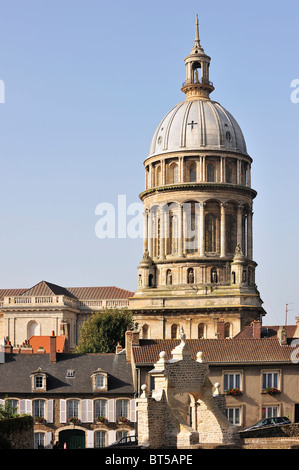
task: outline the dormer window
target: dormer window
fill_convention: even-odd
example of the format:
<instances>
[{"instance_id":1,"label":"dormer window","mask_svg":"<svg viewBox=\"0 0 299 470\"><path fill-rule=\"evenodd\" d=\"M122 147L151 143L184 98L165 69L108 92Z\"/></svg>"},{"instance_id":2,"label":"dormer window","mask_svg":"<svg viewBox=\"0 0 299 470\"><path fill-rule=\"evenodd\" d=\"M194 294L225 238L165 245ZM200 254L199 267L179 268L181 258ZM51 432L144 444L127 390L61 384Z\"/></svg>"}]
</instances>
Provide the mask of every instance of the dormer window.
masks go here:
<instances>
[{"instance_id":1,"label":"dormer window","mask_svg":"<svg viewBox=\"0 0 299 470\"><path fill-rule=\"evenodd\" d=\"M101 374L97 375L96 376L96 388L103 388L105 385L105 376Z\"/></svg>"},{"instance_id":2,"label":"dormer window","mask_svg":"<svg viewBox=\"0 0 299 470\"><path fill-rule=\"evenodd\" d=\"M34 391L45 392L47 387L47 377L45 371L44 373L40 367L36 371L32 372L31 376L31 385L32 391Z\"/></svg>"},{"instance_id":3,"label":"dormer window","mask_svg":"<svg viewBox=\"0 0 299 470\"><path fill-rule=\"evenodd\" d=\"M108 373L99 368L91 374L93 390L95 392L106 392L108 389Z\"/></svg>"}]
</instances>

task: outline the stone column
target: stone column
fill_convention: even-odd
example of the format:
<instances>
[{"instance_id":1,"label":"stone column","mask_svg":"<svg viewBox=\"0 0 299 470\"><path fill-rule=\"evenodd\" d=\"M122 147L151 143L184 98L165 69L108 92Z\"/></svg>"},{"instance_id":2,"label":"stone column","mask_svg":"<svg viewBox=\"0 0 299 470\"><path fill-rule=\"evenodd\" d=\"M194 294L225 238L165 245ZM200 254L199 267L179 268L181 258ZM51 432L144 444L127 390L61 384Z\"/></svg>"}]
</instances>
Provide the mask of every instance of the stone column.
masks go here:
<instances>
[{"instance_id":1,"label":"stone column","mask_svg":"<svg viewBox=\"0 0 299 470\"><path fill-rule=\"evenodd\" d=\"M223 203L221 203L221 218L220 235L221 239L220 240L220 257L225 257L226 255L226 214L225 209L226 205Z\"/></svg>"},{"instance_id":2,"label":"stone column","mask_svg":"<svg viewBox=\"0 0 299 470\"><path fill-rule=\"evenodd\" d=\"M148 251L148 211L146 208L143 214L143 252L144 254L147 249Z\"/></svg>"},{"instance_id":3,"label":"stone column","mask_svg":"<svg viewBox=\"0 0 299 470\"><path fill-rule=\"evenodd\" d=\"M252 226L253 214L252 210L249 210L247 216L247 257L252 260L253 258L253 237Z\"/></svg>"},{"instance_id":4,"label":"stone column","mask_svg":"<svg viewBox=\"0 0 299 470\"><path fill-rule=\"evenodd\" d=\"M152 219L152 215L150 209L148 212L148 247L149 255L152 259L153 255L153 234Z\"/></svg>"},{"instance_id":5,"label":"stone column","mask_svg":"<svg viewBox=\"0 0 299 470\"><path fill-rule=\"evenodd\" d=\"M203 156L202 159L202 181L206 181L206 171L205 156Z\"/></svg>"},{"instance_id":6,"label":"stone column","mask_svg":"<svg viewBox=\"0 0 299 470\"><path fill-rule=\"evenodd\" d=\"M180 257L183 256L183 236L184 238L183 229L183 206L181 203L178 216L178 254Z\"/></svg>"},{"instance_id":7,"label":"stone column","mask_svg":"<svg viewBox=\"0 0 299 470\"><path fill-rule=\"evenodd\" d=\"M220 157L220 181L221 183L225 182L225 159L224 157Z\"/></svg>"},{"instance_id":8,"label":"stone column","mask_svg":"<svg viewBox=\"0 0 299 470\"><path fill-rule=\"evenodd\" d=\"M198 239L199 247L198 249L200 257L205 255L205 222L204 209L205 203L199 203L199 232Z\"/></svg>"},{"instance_id":9,"label":"stone column","mask_svg":"<svg viewBox=\"0 0 299 470\"><path fill-rule=\"evenodd\" d=\"M184 180L184 157L179 157L179 183L182 183Z\"/></svg>"},{"instance_id":10,"label":"stone column","mask_svg":"<svg viewBox=\"0 0 299 470\"><path fill-rule=\"evenodd\" d=\"M166 184L166 167L165 160L162 160L161 163L161 184L164 185Z\"/></svg>"},{"instance_id":11,"label":"stone column","mask_svg":"<svg viewBox=\"0 0 299 470\"><path fill-rule=\"evenodd\" d=\"M243 246L242 241L242 224L243 206L241 205L239 205L237 211L237 244L240 244L241 248Z\"/></svg>"},{"instance_id":12,"label":"stone column","mask_svg":"<svg viewBox=\"0 0 299 470\"><path fill-rule=\"evenodd\" d=\"M163 207L161 207L160 210L160 235L159 233L160 239L160 258L164 259L165 257L165 239L166 241L165 234L165 219L166 219L165 215L166 215Z\"/></svg>"}]
</instances>

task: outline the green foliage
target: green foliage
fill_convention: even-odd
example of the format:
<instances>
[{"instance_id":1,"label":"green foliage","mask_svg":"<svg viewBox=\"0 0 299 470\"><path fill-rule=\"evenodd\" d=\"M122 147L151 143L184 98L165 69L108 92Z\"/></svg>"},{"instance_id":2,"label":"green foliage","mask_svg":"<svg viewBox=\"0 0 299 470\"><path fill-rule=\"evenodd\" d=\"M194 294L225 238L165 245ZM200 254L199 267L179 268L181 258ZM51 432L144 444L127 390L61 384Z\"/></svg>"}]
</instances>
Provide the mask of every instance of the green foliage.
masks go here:
<instances>
[{"instance_id":1,"label":"green foliage","mask_svg":"<svg viewBox=\"0 0 299 470\"><path fill-rule=\"evenodd\" d=\"M114 353L118 341L124 348L125 334L128 326L132 328L132 315L125 309L120 310L116 309L107 309L92 313L90 317L83 324L80 333L80 339L75 352L80 353Z\"/></svg>"},{"instance_id":2,"label":"green foliage","mask_svg":"<svg viewBox=\"0 0 299 470\"><path fill-rule=\"evenodd\" d=\"M5 405L0 405L0 419L3 419L14 418L19 415L16 414L17 411L17 408L12 407L10 403L9 403L7 399L8 398L6 395Z\"/></svg>"}]
</instances>

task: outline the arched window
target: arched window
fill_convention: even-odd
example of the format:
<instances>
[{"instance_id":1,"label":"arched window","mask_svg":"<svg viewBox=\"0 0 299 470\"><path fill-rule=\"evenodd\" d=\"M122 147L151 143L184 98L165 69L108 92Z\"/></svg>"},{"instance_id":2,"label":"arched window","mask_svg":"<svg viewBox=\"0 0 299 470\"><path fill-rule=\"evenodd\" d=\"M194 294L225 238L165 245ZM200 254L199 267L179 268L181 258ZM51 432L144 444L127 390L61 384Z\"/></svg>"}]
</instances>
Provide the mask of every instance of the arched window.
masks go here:
<instances>
[{"instance_id":1,"label":"arched window","mask_svg":"<svg viewBox=\"0 0 299 470\"><path fill-rule=\"evenodd\" d=\"M35 321L30 321L28 325L28 338L30 338L32 336L39 336L40 334L40 328L39 324Z\"/></svg>"},{"instance_id":2,"label":"arched window","mask_svg":"<svg viewBox=\"0 0 299 470\"><path fill-rule=\"evenodd\" d=\"M150 274L149 277L149 287L154 287L154 278L153 274Z\"/></svg>"},{"instance_id":3,"label":"arched window","mask_svg":"<svg viewBox=\"0 0 299 470\"><path fill-rule=\"evenodd\" d=\"M178 164L177 166L176 164L172 166L172 182L174 183L178 183Z\"/></svg>"},{"instance_id":4,"label":"arched window","mask_svg":"<svg viewBox=\"0 0 299 470\"><path fill-rule=\"evenodd\" d=\"M231 324L228 322L226 322L224 326L224 334L225 338L229 338L231 335Z\"/></svg>"},{"instance_id":5,"label":"arched window","mask_svg":"<svg viewBox=\"0 0 299 470\"><path fill-rule=\"evenodd\" d=\"M177 339L178 331L178 326L177 324L173 324L171 327L171 339Z\"/></svg>"},{"instance_id":6,"label":"arched window","mask_svg":"<svg viewBox=\"0 0 299 470\"><path fill-rule=\"evenodd\" d=\"M145 339L149 339L149 325L145 324L144 324L142 328L142 338Z\"/></svg>"},{"instance_id":7,"label":"arched window","mask_svg":"<svg viewBox=\"0 0 299 470\"><path fill-rule=\"evenodd\" d=\"M170 269L168 269L166 273L166 284L168 285L172 285L172 274Z\"/></svg>"},{"instance_id":8,"label":"arched window","mask_svg":"<svg viewBox=\"0 0 299 470\"><path fill-rule=\"evenodd\" d=\"M236 274L233 270L232 275L232 284L236 284Z\"/></svg>"},{"instance_id":9,"label":"arched window","mask_svg":"<svg viewBox=\"0 0 299 470\"><path fill-rule=\"evenodd\" d=\"M231 183L232 181L232 170L230 164L226 163L225 168L225 179L226 183Z\"/></svg>"},{"instance_id":10,"label":"arched window","mask_svg":"<svg viewBox=\"0 0 299 470\"><path fill-rule=\"evenodd\" d=\"M198 326L198 339L201 339L206 338L206 325L204 323L200 323Z\"/></svg>"},{"instance_id":11,"label":"arched window","mask_svg":"<svg viewBox=\"0 0 299 470\"><path fill-rule=\"evenodd\" d=\"M189 182L196 182L196 165L197 164L193 163L191 165L190 163L189 170Z\"/></svg>"},{"instance_id":12,"label":"arched window","mask_svg":"<svg viewBox=\"0 0 299 470\"><path fill-rule=\"evenodd\" d=\"M211 163L210 162L207 166L207 181L210 182L214 182L215 180L215 168L213 164Z\"/></svg>"},{"instance_id":13,"label":"arched window","mask_svg":"<svg viewBox=\"0 0 299 470\"><path fill-rule=\"evenodd\" d=\"M196 211L197 207L195 202L188 202L184 204L185 226L185 233L186 249L187 253L195 253L197 249L197 241L196 218Z\"/></svg>"},{"instance_id":14,"label":"arched window","mask_svg":"<svg viewBox=\"0 0 299 470\"><path fill-rule=\"evenodd\" d=\"M216 269L215 267L211 269L211 283L215 284L218 283L218 278L217 267Z\"/></svg>"},{"instance_id":15,"label":"arched window","mask_svg":"<svg viewBox=\"0 0 299 470\"><path fill-rule=\"evenodd\" d=\"M155 184L156 186L160 186L162 184L161 177L161 165L159 165L156 167L155 178Z\"/></svg>"},{"instance_id":16,"label":"arched window","mask_svg":"<svg viewBox=\"0 0 299 470\"><path fill-rule=\"evenodd\" d=\"M205 251L208 252L216 252L216 219L214 215L209 213L206 217L205 232L205 238L206 246Z\"/></svg>"},{"instance_id":17,"label":"arched window","mask_svg":"<svg viewBox=\"0 0 299 470\"><path fill-rule=\"evenodd\" d=\"M187 273L187 283L189 284L193 284L194 282L194 272L193 268L188 268Z\"/></svg>"}]
</instances>

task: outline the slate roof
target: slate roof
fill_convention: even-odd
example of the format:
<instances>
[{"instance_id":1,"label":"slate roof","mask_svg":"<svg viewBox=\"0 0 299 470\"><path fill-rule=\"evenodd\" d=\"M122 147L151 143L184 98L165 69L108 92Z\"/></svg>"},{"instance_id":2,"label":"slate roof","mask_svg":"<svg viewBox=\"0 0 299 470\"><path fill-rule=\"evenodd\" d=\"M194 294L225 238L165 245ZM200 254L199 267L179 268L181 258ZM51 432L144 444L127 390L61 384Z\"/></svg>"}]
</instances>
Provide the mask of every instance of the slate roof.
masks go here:
<instances>
[{"instance_id":1,"label":"slate roof","mask_svg":"<svg viewBox=\"0 0 299 470\"><path fill-rule=\"evenodd\" d=\"M72 354L57 353L57 363L51 364L49 354L5 354L5 363L0 363L0 393L15 394L32 394L30 374L40 368L47 374L47 395L54 394L78 394L76 395L93 393L91 376L93 372L99 368L108 372L108 392L103 392L104 395L109 394L128 395L134 393L133 386L131 366L126 360L126 356L124 353L116 354ZM75 370L74 377L67 378L66 375L67 370Z\"/></svg>"},{"instance_id":2,"label":"slate roof","mask_svg":"<svg viewBox=\"0 0 299 470\"><path fill-rule=\"evenodd\" d=\"M203 360L213 365L222 364L227 364L248 363L252 364L271 363L292 363L291 358L291 354L295 347L281 345L276 337L274 338L250 339L209 339L185 340L191 351L193 359L196 359L197 352L201 351L203 354ZM136 366L140 365L153 364L159 359L159 353L164 350L167 354L167 359L171 359L171 352L180 342L180 340L140 340L140 346L133 347L133 353Z\"/></svg>"}]
</instances>

